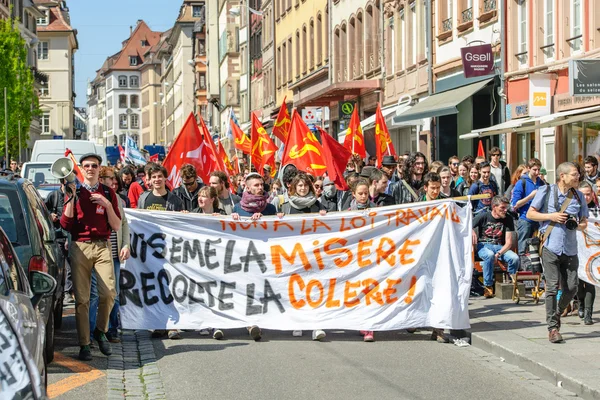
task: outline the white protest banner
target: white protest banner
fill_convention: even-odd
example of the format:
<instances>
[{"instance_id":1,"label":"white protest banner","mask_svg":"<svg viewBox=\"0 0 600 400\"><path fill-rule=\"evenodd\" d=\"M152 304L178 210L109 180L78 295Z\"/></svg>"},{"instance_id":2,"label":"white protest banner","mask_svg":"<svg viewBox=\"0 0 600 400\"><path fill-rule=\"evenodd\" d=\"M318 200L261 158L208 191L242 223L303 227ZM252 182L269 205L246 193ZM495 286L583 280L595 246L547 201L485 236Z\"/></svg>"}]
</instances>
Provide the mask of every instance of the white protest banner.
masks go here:
<instances>
[{"instance_id":1,"label":"white protest banner","mask_svg":"<svg viewBox=\"0 0 600 400\"><path fill-rule=\"evenodd\" d=\"M587 228L584 232L577 231L578 253L579 261L578 278L586 282L600 287L600 218L596 217L590 212Z\"/></svg>"},{"instance_id":2,"label":"white protest banner","mask_svg":"<svg viewBox=\"0 0 600 400\"><path fill-rule=\"evenodd\" d=\"M138 148L136 143L128 134L126 137L125 155L125 159L127 159L134 164L139 165L146 165L147 161Z\"/></svg>"},{"instance_id":3,"label":"white protest banner","mask_svg":"<svg viewBox=\"0 0 600 400\"><path fill-rule=\"evenodd\" d=\"M461 208L452 201L445 200L357 211L305 216L265 217L258 221L235 221L229 216L207 216L196 214L126 210L132 237L131 256L121 271L120 300L123 327L127 329L199 329L209 327L236 328L254 325L275 330L314 329L392 330L413 327L432 327L450 329L465 329L469 327L468 304L472 271L472 220L470 206Z\"/></svg>"}]
</instances>

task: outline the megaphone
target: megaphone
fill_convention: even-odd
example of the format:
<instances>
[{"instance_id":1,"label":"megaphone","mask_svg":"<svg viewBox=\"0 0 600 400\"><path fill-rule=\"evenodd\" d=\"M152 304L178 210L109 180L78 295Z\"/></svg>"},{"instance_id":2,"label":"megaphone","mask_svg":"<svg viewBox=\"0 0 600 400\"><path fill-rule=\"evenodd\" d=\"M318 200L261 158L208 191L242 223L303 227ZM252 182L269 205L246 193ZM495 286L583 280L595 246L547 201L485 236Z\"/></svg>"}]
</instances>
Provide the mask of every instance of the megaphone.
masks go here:
<instances>
[{"instance_id":1,"label":"megaphone","mask_svg":"<svg viewBox=\"0 0 600 400\"><path fill-rule=\"evenodd\" d=\"M51 172L54 177L58 179L64 179L68 183L73 183L76 178L74 171L74 166L73 162L70 158L65 157L57 159L52 165L51 168Z\"/></svg>"}]
</instances>

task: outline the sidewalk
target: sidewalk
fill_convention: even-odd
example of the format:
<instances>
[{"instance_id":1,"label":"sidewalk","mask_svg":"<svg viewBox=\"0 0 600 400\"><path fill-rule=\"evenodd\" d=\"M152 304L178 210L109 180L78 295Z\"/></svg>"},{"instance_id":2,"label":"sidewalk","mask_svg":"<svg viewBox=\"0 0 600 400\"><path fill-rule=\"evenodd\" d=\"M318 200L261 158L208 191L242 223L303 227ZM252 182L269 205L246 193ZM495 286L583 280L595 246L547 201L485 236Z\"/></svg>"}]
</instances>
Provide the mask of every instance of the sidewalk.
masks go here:
<instances>
[{"instance_id":1,"label":"sidewalk","mask_svg":"<svg viewBox=\"0 0 600 400\"><path fill-rule=\"evenodd\" d=\"M521 304L517 305L509 300L487 299L482 298L471 298L469 302L472 338L472 345L502 358L507 362L515 365L554 384L559 385L585 399L600 399L600 324L600 300L596 299L594 310L594 325L588 326L584 325L577 315L562 318L561 333L566 342L561 344L553 344L548 341L548 333L545 321L545 306L542 299L537 305L532 302L531 298L521 299Z\"/></svg>"}]
</instances>

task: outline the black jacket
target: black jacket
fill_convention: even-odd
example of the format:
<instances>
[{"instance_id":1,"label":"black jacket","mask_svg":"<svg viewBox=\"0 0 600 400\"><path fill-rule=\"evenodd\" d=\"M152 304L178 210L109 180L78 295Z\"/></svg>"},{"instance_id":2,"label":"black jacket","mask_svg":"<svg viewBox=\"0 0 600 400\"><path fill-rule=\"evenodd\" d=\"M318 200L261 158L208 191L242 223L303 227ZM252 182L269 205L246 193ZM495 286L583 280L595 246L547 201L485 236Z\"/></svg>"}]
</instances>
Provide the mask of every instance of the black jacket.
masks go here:
<instances>
[{"instance_id":1,"label":"black jacket","mask_svg":"<svg viewBox=\"0 0 600 400\"><path fill-rule=\"evenodd\" d=\"M500 163L502 170L503 182L496 182L496 178L494 174L490 174L490 180L493 180L498 188L502 187L504 193L506 191L511 184L511 175L510 171L505 162L501 160Z\"/></svg>"},{"instance_id":2,"label":"black jacket","mask_svg":"<svg viewBox=\"0 0 600 400\"><path fill-rule=\"evenodd\" d=\"M198 181L198 185L195 191L189 192L183 183L180 186L173 190L173 194L174 194L182 201L183 205L183 210L192 211L199 207L198 202L198 198L197 194L204 185L204 184Z\"/></svg>"},{"instance_id":3,"label":"black jacket","mask_svg":"<svg viewBox=\"0 0 600 400\"><path fill-rule=\"evenodd\" d=\"M50 193L45 200L45 204L49 212L57 214L59 220L54 223L55 230L61 228L60 223L60 217L62 216L64 205L64 199L65 195L61 189L59 189Z\"/></svg>"},{"instance_id":4,"label":"black jacket","mask_svg":"<svg viewBox=\"0 0 600 400\"><path fill-rule=\"evenodd\" d=\"M393 196L385 194L380 194L375 198L374 198L370 200L375 204L376 207L380 207L394 205L396 204Z\"/></svg>"},{"instance_id":5,"label":"black jacket","mask_svg":"<svg viewBox=\"0 0 600 400\"><path fill-rule=\"evenodd\" d=\"M337 204L337 196L332 199L328 199L325 195L321 195L319 199L320 203L323 205L324 209L328 212L333 212L338 211Z\"/></svg>"},{"instance_id":6,"label":"black jacket","mask_svg":"<svg viewBox=\"0 0 600 400\"><path fill-rule=\"evenodd\" d=\"M399 182L394 182L391 186L391 194L396 204L403 204L415 202L419 201L418 194L416 192L417 198L414 197L403 182L402 180L398 181Z\"/></svg>"}]
</instances>

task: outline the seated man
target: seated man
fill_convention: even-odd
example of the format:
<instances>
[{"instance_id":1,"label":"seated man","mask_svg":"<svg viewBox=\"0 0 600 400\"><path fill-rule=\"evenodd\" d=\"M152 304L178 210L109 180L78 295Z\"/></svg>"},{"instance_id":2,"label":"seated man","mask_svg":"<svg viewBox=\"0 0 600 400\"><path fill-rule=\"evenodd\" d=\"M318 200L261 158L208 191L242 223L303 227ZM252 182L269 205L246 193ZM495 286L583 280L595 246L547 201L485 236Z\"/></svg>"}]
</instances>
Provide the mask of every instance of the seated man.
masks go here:
<instances>
[{"instance_id":1,"label":"seated man","mask_svg":"<svg viewBox=\"0 0 600 400\"><path fill-rule=\"evenodd\" d=\"M513 240L511 232L515 231L513 219L506 214L510 203L507 198L500 196L496 196L492 199L491 206L491 211L480 212L474 219L473 224L473 244L477 246L476 249L479 256L483 261L484 291L484 297L488 298L493 297L493 288L492 288L494 277L493 273L495 261L499 259L508 264L508 270L511 275L515 274L519 268L520 260L516 253L510 250L513 245ZM478 234L474 230L478 228Z\"/></svg>"}]
</instances>

